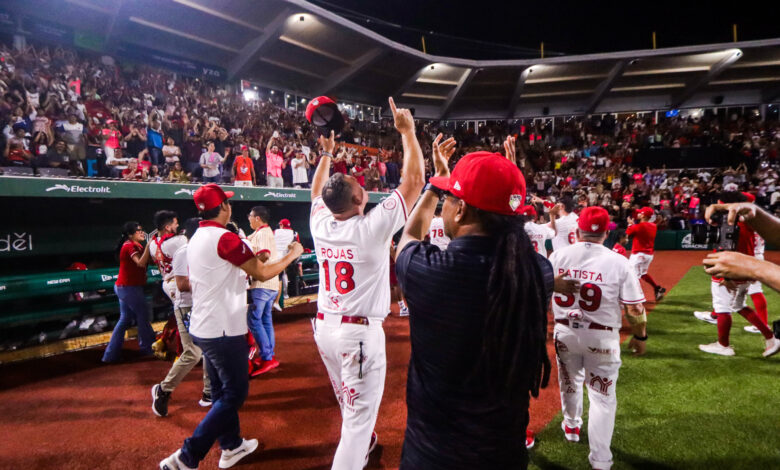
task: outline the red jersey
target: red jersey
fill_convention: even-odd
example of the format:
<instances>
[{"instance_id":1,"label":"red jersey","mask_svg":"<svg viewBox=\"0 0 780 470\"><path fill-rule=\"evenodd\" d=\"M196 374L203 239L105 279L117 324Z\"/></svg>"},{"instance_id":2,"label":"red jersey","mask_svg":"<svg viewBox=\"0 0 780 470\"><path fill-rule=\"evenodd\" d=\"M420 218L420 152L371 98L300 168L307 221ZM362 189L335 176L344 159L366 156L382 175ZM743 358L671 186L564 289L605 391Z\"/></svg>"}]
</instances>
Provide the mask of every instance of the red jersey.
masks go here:
<instances>
[{"instance_id":1,"label":"red jersey","mask_svg":"<svg viewBox=\"0 0 780 470\"><path fill-rule=\"evenodd\" d=\"M652 255L654 252L654 242L657 231L657 227L654 223L648 222L643 222L627 227L626 234L633 237L632 248L632 253L643 253Z\"/></svg>"},{"instance_id":2,"label":"red jersey","mask_svg":"<svg viewBox=\"0 0 780 470\"><path fill-rule=\"evenodd\" d=\"M252 173L253 163L251 157L245 157L242 155L238 155L235 160L236 172L235 181L252 181Z\"/></svg>"},{"instance_id":3,"label":"red jersey","mask_svg":"<svg viewBox=\"0 0 780 470\"><path fill-rule=\"evenodd\" d=\"M612 251L613 251L623 256L626 256L626 250L621 244L617 243L613 246Z\"/></svg>"},{"instance_id":4,"label":"red jersey","mask_svg":"<svg viewBox=\"0 0 780 470\"><path fill-rule=\"evenodd\" d=\"M128 240L122 245L119 256L120 262L119 272L116 285L121 286L142 286L146 284L146 269L137 266L131 257L136 253L140 255L143 253L143 247L139 244Z\"/></svg>"}]
</instances>

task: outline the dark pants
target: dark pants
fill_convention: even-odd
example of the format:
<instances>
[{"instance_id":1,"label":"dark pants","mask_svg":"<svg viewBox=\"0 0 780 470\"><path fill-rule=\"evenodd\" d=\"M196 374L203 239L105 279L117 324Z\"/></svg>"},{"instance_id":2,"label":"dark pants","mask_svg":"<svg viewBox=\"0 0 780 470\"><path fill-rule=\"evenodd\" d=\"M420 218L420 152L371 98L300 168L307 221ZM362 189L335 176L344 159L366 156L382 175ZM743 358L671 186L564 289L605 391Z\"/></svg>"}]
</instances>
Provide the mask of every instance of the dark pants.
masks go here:
<instances>
[{"instance_id":1,"label":"dark pants","mask_svg":"<svg viewBox=\"0 0 780 470\"><path fill-rule=\"evenodd\" d=\"M213 403L209 411L194 431L193 435L185 440L182 447L181 461L190 467L197 467L200 461L204 459L214 442L218 440L222 450L232 450L242 443L238 412L248 395L248 344L244 335L204 339L193 336L193 341L202 350L211 383L211 390Z\"/></svg>"},{"instance_id":2,"label":"dark pants","mask_svg":"<svg viewBox=\"0 0 780 470\"><path fill-rule=\"evenodd\" d=\"M162 149L154 147L148 147L149 153L149 159L152 165L161 165L165 161L162 153Z\"/></svg>"},{"instance_id":3,"label":"dark pants","mask_svg":"<svg viewBox=\"0 0 780 470\"><path fill-rule=\"evenodd\" d=\"M134 319L138 329L139 349L146 354L151 354L151 347L155 339L155 334L149 320L150 311L145 298L142 286L121 286L115 285L114 290L119 299L120 318L114 328L111 338L102 358L103 362L117 362L120 358L126 330L131 326Z\"/></svg>"}]
</instances>

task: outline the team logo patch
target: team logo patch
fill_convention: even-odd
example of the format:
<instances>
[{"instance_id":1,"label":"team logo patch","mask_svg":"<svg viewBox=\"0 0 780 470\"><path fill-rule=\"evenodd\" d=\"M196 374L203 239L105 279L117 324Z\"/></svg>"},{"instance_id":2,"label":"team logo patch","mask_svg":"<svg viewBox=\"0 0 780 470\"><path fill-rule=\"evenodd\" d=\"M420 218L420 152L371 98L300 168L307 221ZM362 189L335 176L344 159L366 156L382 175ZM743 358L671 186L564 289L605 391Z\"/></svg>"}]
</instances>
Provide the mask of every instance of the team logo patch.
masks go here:
<instances>
[{"instance_id":1,"label":"team logo patch","mask_svg":"<svg viewBox=\"0 0 780 470\"><path fill-rule=\"evenodd\" d=\"M583 315L581 311L577 310L572 310L567 313L567 315L570 319L575 320L581 320L583 319Z\"/></svg>"},{"instance_id":2,"label":"team logo patch","mask_svg":"<svg viewBox=\"0 0 780 470\"><path fill-rule=\"evenodd\" d=\"M314 106L318 106L319 104L319 103L318 99L314 99L312 102L313 107Z\"/></svg>"},{"instance_id":3,"label":"team logo patch","mask_svg":"<svg viewBox=\"0 0 780 470\"><path fill-rule=\"evenodd\" d=\"M204 211L205 209L205 205L204 203L200 203L199 202L198 207L201 211Z\"/></svg>"},{"instance_id":4,"label":"team logo patch","mask_svg":"<svg viewBox=\"0 0 780 470\"><path fill-rule=\"evenodd\" d=\"M457 180L453 186L453 188L460 191L461 190L461 186Z\"/></svg>"},{"instance_id":5,"label":"team logo patch","mask_svg":"<svg viewBox=\"0 0 780 470\"><path fill-rule=\"evenodd\" d=\"M342 383L342 387L341 392L343 396L343 400L348 406L353 407L356 399L360 396L360 392L356 392L354 388L350 388Z\"/></svg>"},{"instance_id":6,"label":"team logo patch","mask_svg":"<svg viewBox=\"0 0 780 470\"><path fill-rule=\"evenodd\" d=\"M389 211L391 211L395 209L397 205L397 203L396 199L392 198L386 198L382 204L383 208L384 208Z\"/></svg>"},{"instance_id":7,"label":"team logo patch","mask_svg":"<svg viewBox=\"0 0 780 470\"><path fill-rule=\"evenodd\" d=\"M594 354L603 354L608 355L612 353L611 349L600 348L588 347L589 351Z\"/></svg>"},{"instance_id":8,"label":"team logo patch","mask_svg":"<svg viewBox=\"0 0 780 470\"><path fill-rule=\"evenodd\" d=\"M522 199L523 199L522 195L514 194L510 196L509 205L512 210L513 211L518 210L517 209L522 203Z\"/></svg>"},{"instance_id":9,"label":"team logo patch","mask_svg":"<svg viewBox=\"0 0 780 470\"><path fill-rule=\"evenodd\" d=\"M609 395L608 391L610 386L613 384L613 381L607 378L603 378L597 375L589 374L591 375L590 386L592 390L607 396Z\"/></svg>"},{"instance_id":10,"label":"team logo patch","mask_svg":"<svg viewBox=\"0 0 780 470\"><path fill-rule=\"evenodd\" d=\"M592 223L591 228L593 232L597 232L599 228L599 225L597 224L593 224Z\"/></svg>"}]
</instances>

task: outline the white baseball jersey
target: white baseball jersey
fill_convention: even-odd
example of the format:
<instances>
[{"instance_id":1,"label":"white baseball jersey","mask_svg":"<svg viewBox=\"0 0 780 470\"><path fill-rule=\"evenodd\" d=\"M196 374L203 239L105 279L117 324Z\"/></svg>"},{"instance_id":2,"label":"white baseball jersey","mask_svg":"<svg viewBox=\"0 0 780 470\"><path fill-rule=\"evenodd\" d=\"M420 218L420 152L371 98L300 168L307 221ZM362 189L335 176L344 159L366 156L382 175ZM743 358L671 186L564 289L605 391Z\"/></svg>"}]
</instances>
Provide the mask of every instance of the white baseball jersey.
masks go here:
<instances>
[{"instance_id":1,"label":"white baseball jersey","mask_svg":"<svg viewBox=\"0 0 780 470\"><path fill-rule=\"evenodd\" d=\"M552 308L555 319L578 320L597 323L619 329L622 324L622 314L620 304L642 304L645 298L637 277L627 259L602 245L586 242L578 242L573 245L554 251L550 258L556 276L564 273L564 278L578 280L581 285L579 292L569 295L556 293L553 297Z\"/></svg>"},{"instance_id":2,"label":"white baseball jersey","mask_svg":"<svg viewBox=\"0 0 780 470\"><path fill-rule=\"evenodd\" d=\"M183 235L179 235L168 238L161 242L159 237L156 237L151 240L149 249L151 257L157 265L160 270L164 283L173 278L172 267L171 263L174 254L178 249L186 244L188 239ZM158 251L158 245L160 249Z\"/></svg>"},{"instance_id":3,"label":"white baseball jersey","mask_svg":"<svg viewBox=\"0 0 780 470\"><path fill-rule=\"evenodd\" d=\"M576 213L571 213L567 215L560 217L555 220L556 234L552 240L553 250L558 250L573 244L576 242L576 233L578 217Z\"/></svg>"},{"instance_id":4,"label":"white baseball jersey","mask_svg":"<svg viewBox=\"0 0 780 470\"><path fill-rule=\"evenodd\" d=\"M189 277L189 270L187 260L187 246L186 243L177 249L172 258L172 272L173 276L180 276ZM192 306L192 297L191 292L181 292L177 286L174 301L174 308L187 308Z\"/></svg>"},{"instance_id":5,"label":"white baseball jersey","mask_svg":"<svg viewBox=\"0 0 780 470\"><path fill-rule=\"evenodd\" d=\"M529 221L525 223L524 227L536 252L546 257L547 257L547 251L545 243L547 239L553 239L555 236L555 231L546 224L537 224Z\"/></svg>"},{"instance_id":6,"label":"white baseball jersey","mask_svg":"<svg viewBox=\"0 0 780 470\"><path fill-rule=\"evenodd\" d=\"M281 259L287 254L289 250L288 248L291 243L296 240L297 236L296 232L291 229L285 229L281 228L273 231L274 235L274 240L276 247L277 259Z\"/></svg>"},{"instance_id":7,"label":"white baseball jersey","mask_svg":"<svg viewBox=\"0 0 780 470\"><path fill-rule=\"evenodd\" d=\"M431 222L429 230L430 243L437 246L442 250L446 250L451 239L445 235L444 230L444 225L442 217L434 217Z\"/></svg>"},{"instance_id":8,"label":"white baseball jersey","mask_svg":"<svg viewBox=\"0 0 780 470\"><path fill-rule=\"evenodd\" d=\"M398 191L394 191L391 195L363 216L356 216L344 221L336 220L320 197L313 199L310 220L310 228L320 269L319 276L318 311L327 314L370 317L384 319L388 313L390 302L389 271L389 249L393 234L403 226L408 215L404 200Z\"/></svg>"},{"instance_id":9,"label":"white baseball jersey","mask_svg":"<svg viewBox=\"0 0 780 470\"><path fill-rule=\"evenodd\" d=\"M754 248L754 256L759 259L763 260L765 251L765 240L757 233L754 234L755 239Z\"/></svg>"}]
</instances>

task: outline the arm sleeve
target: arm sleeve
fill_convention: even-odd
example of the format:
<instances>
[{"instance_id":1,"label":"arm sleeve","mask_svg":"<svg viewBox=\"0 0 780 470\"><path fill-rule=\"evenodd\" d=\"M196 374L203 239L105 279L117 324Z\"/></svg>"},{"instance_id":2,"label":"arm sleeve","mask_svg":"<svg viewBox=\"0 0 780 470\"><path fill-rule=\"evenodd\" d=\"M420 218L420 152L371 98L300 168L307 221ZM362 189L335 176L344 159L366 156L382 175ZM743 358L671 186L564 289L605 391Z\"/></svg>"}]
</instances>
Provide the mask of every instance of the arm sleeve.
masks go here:
<instances>
[{"instance_id":1,"label":"arm sleeve","mask_svg":"<svg viewBox=\"0 0 780 470\"><path fill-rule=\"evenodd\" d=\"M406 204L403 198L396 189L393 193L376 206L366 215L365 222L368 226L368 230L379 239L383 241L387 240L404 225L408 215Z\"/></svg>"},{"instance_id":2,"label":"arm sleeve","mask_svg":"<svg viewBox=\"0 0 780 470\"><path fill-rule=\"evenodd\" d=\"M630 236L636 234L638 230L638 224L636 224L629 226L626 230L626 234Z\"/></svg>"},{"instance_id":3,"label":"arm sleeve","mask_svg":"<svg viewBox=\"0 0 780 470\"><path fill-rule=\"evenodd\" d=\"M310 229L313 233L317 225L333 214L331 212L327 207L320 196L313 198L310 216Z\"/></svg>"},{"instance_id":4,"label":"arm sleeve","mask_svg":"<svg viewBox=\"0 0 780 470\"><path fill-rule=\"evenodd\" d=\"M234 265L239 266L254 257L251 249L235 234L231 232L225 232L220 238L218 242L217 251L219 256Z\"/></svg>"},{"instance_id":5,"label":"arm sleeve","mask_svg":"<svg viewBox=\"0 0 780 470\"><path fill-rule=\"evenodd\" d=\"M638 279L625 258L622 258L623 276L623 280L621 281L619 298L621 303L626 304L640 304L645 302L645 297Z\"/></svg>"}]
</instances>

